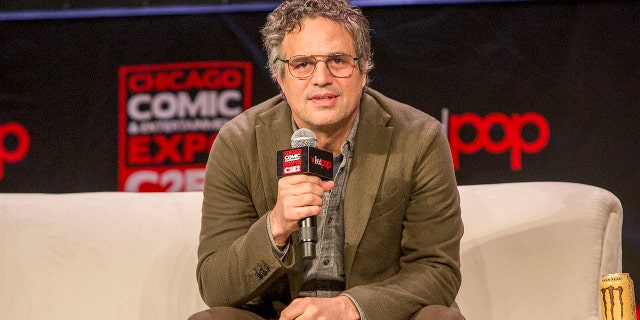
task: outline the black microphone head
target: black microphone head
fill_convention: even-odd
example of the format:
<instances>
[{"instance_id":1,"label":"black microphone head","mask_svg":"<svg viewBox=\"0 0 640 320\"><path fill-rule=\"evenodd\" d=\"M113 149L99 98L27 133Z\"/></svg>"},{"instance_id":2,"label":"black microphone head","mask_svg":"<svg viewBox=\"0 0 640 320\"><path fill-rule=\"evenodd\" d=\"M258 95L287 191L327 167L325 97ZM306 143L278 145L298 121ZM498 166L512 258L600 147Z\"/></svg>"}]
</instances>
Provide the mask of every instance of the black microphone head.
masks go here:
<instances>
[{"instance_id":1,"label":"black microphone head","mask_svg":"<svg viewBox=\"0 0 640 320\"><path fill-rule=\"evenodd\" d=\"M317 140L315 135L310 129L302 128L295 131L291 137L291 148L298 148L307 146L315 148L317 144Z\"/></svg>"}]
</instances>

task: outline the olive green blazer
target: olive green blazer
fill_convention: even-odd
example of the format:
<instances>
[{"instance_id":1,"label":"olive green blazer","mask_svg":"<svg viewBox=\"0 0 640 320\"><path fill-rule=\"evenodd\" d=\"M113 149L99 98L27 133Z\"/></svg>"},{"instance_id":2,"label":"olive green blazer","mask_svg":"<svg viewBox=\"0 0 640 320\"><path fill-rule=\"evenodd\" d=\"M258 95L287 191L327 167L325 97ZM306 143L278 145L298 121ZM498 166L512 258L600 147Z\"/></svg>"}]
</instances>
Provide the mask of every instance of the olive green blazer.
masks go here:
<instances>
[{"instance_id":1,"label":"olive green blazer","mask_svg":"<svg viewBox=\"0 0 640 320\"><path fill-rule=\"evenodd\" d=\"M359 122L344 200L344 266L347 292L355 299L368 319L407 319L423 306L432 304L451 305L460 286L459 243L463 233L458 192L447 138L438 121L413 107L394 101L371 89L366 89L361 100ZM222 127L212 147L206 170L197 277L203 299L210 306L239 306L249 303L278 300L285 304L295 297L301 286L303 261L297 244L294 240L282 261L274 255L267 229L266 215L274 206L277 198L276 151L290 148L290 138L292 134L291 111L285 100L279 95L247 110Z\"/></svg>"}]
</instances>

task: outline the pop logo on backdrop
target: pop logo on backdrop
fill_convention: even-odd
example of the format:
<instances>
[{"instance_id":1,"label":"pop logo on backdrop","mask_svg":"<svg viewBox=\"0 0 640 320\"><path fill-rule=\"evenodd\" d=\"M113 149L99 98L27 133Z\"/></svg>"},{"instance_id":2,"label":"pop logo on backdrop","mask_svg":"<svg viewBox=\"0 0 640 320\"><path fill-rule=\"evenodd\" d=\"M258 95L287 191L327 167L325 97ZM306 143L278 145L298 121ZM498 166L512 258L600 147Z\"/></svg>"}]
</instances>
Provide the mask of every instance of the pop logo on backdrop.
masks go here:
<instances>
[{"instance_id":1,"label":"pop logo on backdrop","mask_svg":"<svg viewBox=\"0 0 640 320\"><path fill-rule=\"evenodd\" d=\"M533 154L542 151L548 144L550 137L550 127L548 122L541 114L534 112L528 112L521 114L516 113L509 115L498 112L487 114L484 118L474 113L453 114L449 115L448 109L442 109L442 124L448 135L455 170L460 169L460 154L475 154L483 150L493 154L498 154L509 152L510 169L514 171L521 171L523 164L522 153ZM471 132L472 139L463 139L465 130ZM528 130L536 133L526 138L524 132ZM492 130L498 132L499 137L492 136Z\"/></svg>"},{"instance_id":2,"label":"pop logo on backdrop","mask_svg":"<svg viewBox=\"0 0 640 320\"><path fill-rule=\"evenodd\" d=\"M26 128L22 124L15 122L8 122L10 123L0 124L0 180L4 179L5 169L5 164L7 163L14 164L19 162L25 158L29 151L31 143L31 138Z\"/></svg>"},{"instance_id":3,"label":"pop logo on backdrop","mask_svg":"<svg viewBox=\"0 0 640 320\"><path fill-rule=\"evenodd\" d=\"M251 83L252 67L250 62L220 61L206 61L152 65L122 66L119 71L119 175L118 188L122 191L199 191L203 189L204 171L210 148L220 128L231 119L250 107L251 103Z\"/></svg>"}]
</instances>

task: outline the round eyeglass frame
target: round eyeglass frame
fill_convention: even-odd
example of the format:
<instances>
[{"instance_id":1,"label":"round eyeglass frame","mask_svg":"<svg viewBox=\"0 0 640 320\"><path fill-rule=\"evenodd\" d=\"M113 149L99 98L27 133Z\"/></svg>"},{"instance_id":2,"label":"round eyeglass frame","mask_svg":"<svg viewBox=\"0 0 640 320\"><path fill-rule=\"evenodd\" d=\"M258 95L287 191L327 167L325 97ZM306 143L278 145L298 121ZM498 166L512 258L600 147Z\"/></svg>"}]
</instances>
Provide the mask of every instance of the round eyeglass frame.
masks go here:
<instances>
[{"instance_id":1,"label":"round eyeglass frame","mask_svg":"<svg viewBox=\"0 0 640 320\"><path fill-rule=\"evenodd\" d=\"M276 57L275 61L280 61L286 63L288 69L291 76L298 79L307 79L311 77L315 72L317 68L317 64L321 61L325 63L329 72L333 77L338 78L346 78L350 77L355 69L357 62L360 57L354 57L348 54L333 54L329 55L295 55L288 59L283 59ZM333 57L339 57L341 56L346 56L350 57L353 61L352 68L349 74L345 76L338 76L334 75L333 71L328 66L326 60ZM315 63L312 71L308 75L304 76L297 76L292 72L291 67L289 62L295 57L311 57L315 59ZM319 59L316 57L324 57L324 59Z\"/></svg>"}]
</instances>

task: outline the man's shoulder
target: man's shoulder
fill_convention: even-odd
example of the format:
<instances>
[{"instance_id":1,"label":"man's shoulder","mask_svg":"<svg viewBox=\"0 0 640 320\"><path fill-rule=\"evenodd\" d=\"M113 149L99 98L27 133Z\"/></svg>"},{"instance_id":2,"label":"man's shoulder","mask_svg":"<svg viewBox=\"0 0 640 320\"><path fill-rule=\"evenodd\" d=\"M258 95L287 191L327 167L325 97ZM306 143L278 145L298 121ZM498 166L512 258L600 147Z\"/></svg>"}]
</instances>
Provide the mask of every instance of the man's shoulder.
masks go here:
<instances>
[{"instance_id":1,"label":"man's shoulder","mask_svg":"<svg viewBox=\"0 0 640 320\"><path fill-rule=\"evenodd\" d=\"M257 104L246 110L237 117L236 118L244 119L246 121L256 121L265 114L272 113L276 116L283 113L286 109L286 103L283 97L279 94L262 102Z\"/></svg>"},{"instance_id":2,"label":"man's shoulder","mask_svg":"<svg viewBox=\"0 0 640 320\"><path fill-rule=\"evenodd\" d=\"M227 122L223 127L223 129L236 131L239 130L241 131L252 130L263 121L271 119L287 118L287 110L286 103L282 95L277 95L245 110L243 112Z\"/></svg>"},{"instance_id":3,"label":"man's shoulder","mask_svg":"<svg viewBox=\"0 0 640 320\"><path fill-rule=\"evenodd\" d=\"M393 126L403 126L401 125L414 126L420 124L430 126L438 125L441 123L432 116L415 107L393 99L375 90L369 88L366 93L368 97L367 102L370 106L367 108L377 109L381 112L387 114L389 118L389 124Z\"/></svg>"}]
</instances>

